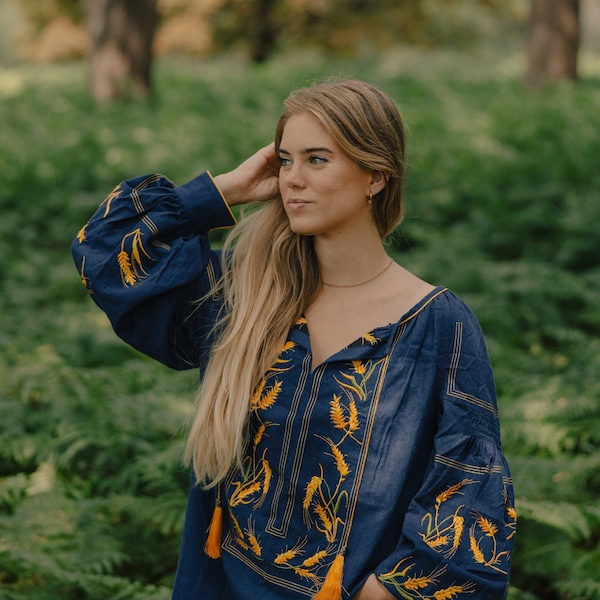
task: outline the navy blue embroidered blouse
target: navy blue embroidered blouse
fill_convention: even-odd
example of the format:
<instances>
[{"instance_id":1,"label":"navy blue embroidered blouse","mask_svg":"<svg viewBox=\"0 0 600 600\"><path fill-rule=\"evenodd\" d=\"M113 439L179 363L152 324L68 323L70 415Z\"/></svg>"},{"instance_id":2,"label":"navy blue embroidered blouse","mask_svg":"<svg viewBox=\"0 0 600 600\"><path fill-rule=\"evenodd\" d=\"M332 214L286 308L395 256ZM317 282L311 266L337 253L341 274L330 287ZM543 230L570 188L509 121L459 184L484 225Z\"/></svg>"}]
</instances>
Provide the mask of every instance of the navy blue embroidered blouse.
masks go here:
<instances>
[{"instance_id":1,"label":"navy blue embroidered blouse","mask_svg":"<svg viewBox=\"0 0 600 600\"><path fill-rule=\"evenodd\" d=\"M243 465L217 488L207 491L191 486L173 599L272 600L311 598L318 592L336 557L344 557L342 598L352 598L372 572L397 599L500 599L505 597L516 521L511 479L501 448L493 375L480 327L470 309L450 291L438 287L396 322L369 332L312 370L310 335L303 318L291 325L288 339L249 401L252 430ZM139 350L176 369L204 367L211 343L211 329L221 302L217 294L210 295L220 274L220 254L209 247L207 236L210 229L234 224L233 216L208 172L179 187L155 174L126 181L115 188L73 242L73 252L82 280L96 303L107 313L118 335ZM221 505L224 519L220 559L209 558L204 551L210 519L216 504ZM208 293L210 298L199 306L193 302Z\"/></svg>"}]
</instances>

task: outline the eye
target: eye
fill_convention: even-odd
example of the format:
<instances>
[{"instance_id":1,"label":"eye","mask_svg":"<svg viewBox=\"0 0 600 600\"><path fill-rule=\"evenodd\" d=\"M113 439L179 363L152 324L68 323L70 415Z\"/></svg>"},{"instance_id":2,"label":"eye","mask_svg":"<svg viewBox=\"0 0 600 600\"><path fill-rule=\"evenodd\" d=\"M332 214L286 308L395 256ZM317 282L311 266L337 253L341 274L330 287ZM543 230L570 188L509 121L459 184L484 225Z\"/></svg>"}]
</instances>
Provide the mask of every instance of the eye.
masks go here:
<instances>
[{"instance_id":1,"label":"eye","mask_svg":"<svg viewBox=\"0 0 600 600\"><path fill-rule=\"evenodd\" d=\"M309 157L309 163L312 164L317 165L324 164L328 162L326 158L325 158L321 156L313 155Z\"/></svg>"},{"instance_id":2,"label":"eye","mask_svg":"<svg viewBox=\"0 0 600 600\"><path fill-rule=\"evenodd\" d=\"M281 167L286 167L291 165L291 160L285 156L279 155L278 158L279 164L280 162Z\"/></svg>"}]
</instances>

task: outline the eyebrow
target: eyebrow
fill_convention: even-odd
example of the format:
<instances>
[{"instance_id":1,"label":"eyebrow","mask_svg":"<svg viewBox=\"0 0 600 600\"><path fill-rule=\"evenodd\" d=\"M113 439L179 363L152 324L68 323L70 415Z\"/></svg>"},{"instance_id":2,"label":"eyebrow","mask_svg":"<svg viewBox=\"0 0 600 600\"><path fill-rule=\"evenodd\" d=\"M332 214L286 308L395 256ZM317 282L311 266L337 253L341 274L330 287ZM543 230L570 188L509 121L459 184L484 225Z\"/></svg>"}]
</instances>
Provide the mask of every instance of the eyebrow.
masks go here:
<instances>
[{"instance_id":1,"label":"eyebrow","mask_svg":"<svg viewBox=\"0 0 600 600\"><path fill-rule=\"evenodd\" d=\"M332 150L326 147L314 147L312 148L307 148L301 151L301 154L309 154L317 152L323 152L331 154L333 154ZM290 155L290 152L280 147L279 152L281 154L285 154Z\"/></svg>"}]
</instances>

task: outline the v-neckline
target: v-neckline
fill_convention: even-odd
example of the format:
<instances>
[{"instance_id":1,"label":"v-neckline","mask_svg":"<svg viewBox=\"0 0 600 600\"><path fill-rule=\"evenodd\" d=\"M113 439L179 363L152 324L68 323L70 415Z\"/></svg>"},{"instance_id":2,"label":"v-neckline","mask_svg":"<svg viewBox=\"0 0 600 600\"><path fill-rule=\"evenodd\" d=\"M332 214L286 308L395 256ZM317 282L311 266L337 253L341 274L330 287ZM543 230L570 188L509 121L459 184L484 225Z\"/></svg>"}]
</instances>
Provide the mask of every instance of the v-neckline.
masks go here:
<instances>
[{"instance_id":1,"label":"v-neckline","mask_svg":"<svg viewBox=\"0 0 600 600\"><path fill-rule=\"evenodd\" d=\"M312 349L311 338L307 320L304 315L299 318L294 325L293 328L299 329L305 333L307 342L307 349L311 357L311 373L315 373L321 366L325 365L333 360L340 354L349 349L365 342L375 345L381 343L390 337L386 335L375 335L385 329L386 333L397 330L396 328L415 317L432 301L438 296L448 290L442 286L436 286L402 315L397 321L376 327L358 337L348 344L332 353L317 365L314 365L312 361L313 356Z\"/></svg>"}]
</instances>

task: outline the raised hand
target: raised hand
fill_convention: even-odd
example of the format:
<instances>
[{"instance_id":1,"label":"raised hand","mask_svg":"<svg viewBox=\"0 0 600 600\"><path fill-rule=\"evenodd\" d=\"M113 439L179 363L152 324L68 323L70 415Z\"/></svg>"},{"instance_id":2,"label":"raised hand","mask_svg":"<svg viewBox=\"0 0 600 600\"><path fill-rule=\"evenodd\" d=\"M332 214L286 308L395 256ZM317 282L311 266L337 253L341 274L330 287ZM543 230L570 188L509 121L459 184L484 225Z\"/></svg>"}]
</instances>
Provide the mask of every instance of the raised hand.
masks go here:
<instances>
[{"instance_id":1,"label":"raised hand","mask_svg":"<svg viewBox=\"0 0 600 600\"><path fill-rule=\"evenodd\" d=\"M230 172L218 175L214 179L230 206L238 204L261 202L277 197L279 193L278 177L280 165L275 153L274 142L259 150Z\"/></svg>"}]
</instances>

